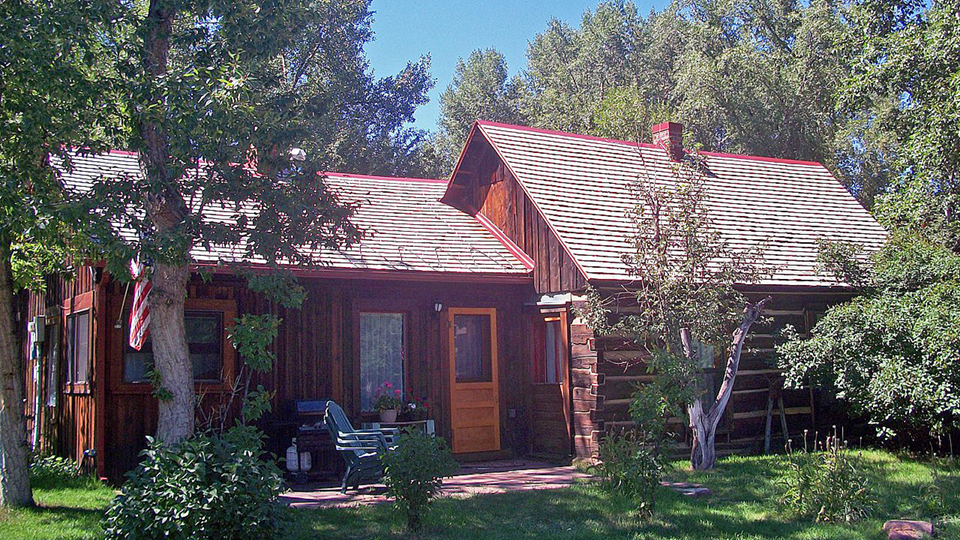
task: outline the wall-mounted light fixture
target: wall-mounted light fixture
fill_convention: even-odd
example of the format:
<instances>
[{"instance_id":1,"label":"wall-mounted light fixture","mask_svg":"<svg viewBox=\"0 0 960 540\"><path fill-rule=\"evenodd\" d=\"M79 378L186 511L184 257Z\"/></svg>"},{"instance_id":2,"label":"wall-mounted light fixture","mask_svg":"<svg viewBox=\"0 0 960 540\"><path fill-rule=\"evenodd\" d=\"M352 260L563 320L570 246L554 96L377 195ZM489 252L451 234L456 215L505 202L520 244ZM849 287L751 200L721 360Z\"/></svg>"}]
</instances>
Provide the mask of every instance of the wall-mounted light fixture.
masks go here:
<instances>
[{"instance_id":1,"label":"wall-mounted light fixture","mask_svg":"<svg viewBox=\"0 0 960 540\"><path fill-rule=\"evenodd\" d=\"M443 304L440 302L435 302L434 305L434 309L436 313L440 313L443 309Z\"/></svg>"}]
</instances>

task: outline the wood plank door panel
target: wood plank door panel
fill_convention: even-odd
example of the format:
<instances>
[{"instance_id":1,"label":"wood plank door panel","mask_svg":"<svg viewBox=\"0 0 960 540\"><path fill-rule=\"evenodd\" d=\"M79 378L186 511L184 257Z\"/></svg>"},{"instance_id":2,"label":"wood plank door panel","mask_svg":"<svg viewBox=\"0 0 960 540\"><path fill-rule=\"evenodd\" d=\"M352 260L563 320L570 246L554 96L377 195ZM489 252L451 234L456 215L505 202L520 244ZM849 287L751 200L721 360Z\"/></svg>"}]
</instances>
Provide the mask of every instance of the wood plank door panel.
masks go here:
<instances>
[{"instance_id":1,"label":"wood plank door panel","mask_svg":"<svg viewBox=\"0 0 960 540\"><path fill-rule=\"evenodd\" d=\"M532 384L530 389L531 409L531 451L535 454L554 456L566 456L571 454L571 418L569 384L569 342L567 313L563 311L558 313L538 314L533 316L534 341L531 351Z\"/></svg>"},{"instance_id":2,"label":"wood plank door panel","mask_svg":"<svg viewBox=\"0 0 960 540\"><path fill-rule=\"evenodd\" d=\"M495 309L479 308L449 308L447 315L448 337L448 357L450 377L452 447L453 453L468 453L496 451L500 450L499 402L496 313Z\"/></svg>"}]
</instances>

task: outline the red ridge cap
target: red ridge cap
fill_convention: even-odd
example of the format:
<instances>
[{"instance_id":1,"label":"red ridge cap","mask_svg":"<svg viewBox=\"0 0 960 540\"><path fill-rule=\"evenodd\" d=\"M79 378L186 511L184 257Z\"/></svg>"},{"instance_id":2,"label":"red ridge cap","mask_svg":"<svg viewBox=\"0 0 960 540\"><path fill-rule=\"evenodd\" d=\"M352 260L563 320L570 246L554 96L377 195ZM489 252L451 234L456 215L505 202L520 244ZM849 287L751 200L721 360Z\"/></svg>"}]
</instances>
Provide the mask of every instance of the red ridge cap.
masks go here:
<instances>
[{"instance_id":1,"label":"red ridge cap","mask_svg":"<svg viewBox=\"0 0 960 540\"><path fill-rule=\"evenodd\" d=\"M556 135L587 140L627 145L635 147L639 146L641 147L654 149L659 147L650 143L634 142L581 134L572 133L533 127L516 125L496 122L481 120L477 120L477 124L481 126L488 126L508 128L520 131L525 131L544 134Z\"/></svg>"},{"instance_id":2,"label":"red ridge cap","mask_svg":"<svg viewBox=\"0 0 960 540\"><path fill-rule=\"evenodd\" d=\"M699 154L716 157L740 159L758 161L772 162L776 163L795 164L817 166L824 167L823 163L812 161L798 160L792 159L750 155L705 151L700 151Z\"/></svg>"},{"instance_id":3,"label":"red ridge cap","mask_svg":"<svg viewBox=\"0 0 960 540\"><path fill-rule=\"evenodd\" d=\"M532 271L535 266L534 261L510 239L495 225L487 218L478 212L474 217L487 230L509 251L521 262L528 271Z\"/></svg>"},{"instance_id":4,"label":"red ridge cap","mask_svg":"<svg viewBox=\"0 0 960 540\"><path fill-rule=\"evenodd\" d=\"M323 171L319 173L325 176L345 178L379 180L428 183L435 184L446 184L448 180L428 178L408 177L400 177L384 176L343 173L332 171Z\"/></svg>"},{"instance_id":5,"label":"red ridge cap","mask_svg":"<svg viewBox=\"0 0 960 540\"><path fill-rule=\"evenodd\" d=\"M563 136L573 138L618 144L655 149L660 149L656 145L648 143L641 143L601 137L573 133L534 127L517 125L481 120L476 121L481 126L491 126L538 133ZM819 162L751 155L706 151L700 151L699 154L716 157L730 158L781 163L824 166Z\"/></svg>"}]
</instances>

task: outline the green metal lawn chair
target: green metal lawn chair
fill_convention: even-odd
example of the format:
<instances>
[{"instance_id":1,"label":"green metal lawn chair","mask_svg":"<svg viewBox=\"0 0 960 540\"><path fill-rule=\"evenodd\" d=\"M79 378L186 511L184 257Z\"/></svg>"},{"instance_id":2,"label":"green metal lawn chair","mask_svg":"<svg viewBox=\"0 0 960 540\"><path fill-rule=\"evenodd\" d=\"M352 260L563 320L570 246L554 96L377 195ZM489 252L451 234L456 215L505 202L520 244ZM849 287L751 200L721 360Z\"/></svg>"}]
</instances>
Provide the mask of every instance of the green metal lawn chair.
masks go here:
<instances>
[{"instance_id":1,"label":"green metal lawn chair","mask_svg":"<svg viewBox=\"0 0 960 540\"><path fill-rule=\"evenodd\" d=\"M372 430L355 430L341 407L332 401L327 401L325 420L327 428L347 466L342 482L341 493L345 493L348 486L352 485L354 489L358 489L361 482L375 482L383 477L383 468L379 456L394 448L394 439L398 431L394 429Z\"/></svg>"}]
</instances>

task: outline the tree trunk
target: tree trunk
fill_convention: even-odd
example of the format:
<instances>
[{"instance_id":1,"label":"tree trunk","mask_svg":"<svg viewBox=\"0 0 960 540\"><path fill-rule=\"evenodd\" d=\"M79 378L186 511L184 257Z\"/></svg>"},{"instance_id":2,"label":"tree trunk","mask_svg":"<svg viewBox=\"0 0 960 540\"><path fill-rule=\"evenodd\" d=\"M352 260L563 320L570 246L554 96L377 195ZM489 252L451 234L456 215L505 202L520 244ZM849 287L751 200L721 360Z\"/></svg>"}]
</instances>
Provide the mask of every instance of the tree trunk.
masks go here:
<instances>
[{"instance_id":1,"label":"tree trunk","mask_svg":"<svg viewBox=\"0 0 960 540\"><path fill-rule=\"evenodd\" d=\"M765 305L771 298L767 297L753 305L749 305L745 308L742 322L734 333L732 345L727 361L722 384L709 410L705 410L704 403L708 389L708 379L701 375L698 380L699 391L698 396L688 407L688 413L692 435L691 452L691 467L696 470L712 469L716 463L715 437L717 428L732 394L743 346L750 328L760 316ZM680 332L685 352L690 358L693 348L689 330L685 329Z\"/></svg>"},{"instance_id":2,"label":"tree trunk","mask_svg":"<svg viewBox=\"0 0 960 540\"><path fill-rule=\"evenodd\" d=\"M11 246L8 238L2 237L0 241L0 386L0 470L0 507L33 506L33 500L28 471L28 452L24 403L24 373L22 367L22 353L14 315L14 305L11 260Z\"/></svg>"},{"instance_id":3,"label":"tree trunk","mask_svg":"<svg viewBox=\"0 0 960 540\"><path fill-rule=\"evenodd\" d=\"M151 275L150 308L150 328L155 368L160 376L161 384L156 438L167 446L175 444L192 435L195 425L195 400L192 365L189 355L184 322L184 306L186 295L186 287L190 272L188 265L156 264Z\"/></svg>"},{"instance_id":4,"label":"tree trunk","mask_svg":"<svg viewBox=\"0 0 960 540\"><path fill-rule=\"evenodd\" d=\"M187 283L190 275L189 258L191 239L183 229L183 224L190 213L180 191L177 178L170 176L169 137L164 124L151 114L138 118L138 129L144 145L139 155L142 169L152 189L146 196L147 213L159 236L164 236L182 250L182 257L169 261L157 261L150 276L152 284L150 295L150 324L155 368L160 377L157 439L167 445L176 444L192 434L195 426L195 411L192 364L190 360L184 325L184 307ZM145 75L155 85L147 105L162 111L166 105L161 85L167 71L170 43L176 11L171 2L163 0L151 0L145 25L143 60Z\"/></svg>"}]
</instances>

